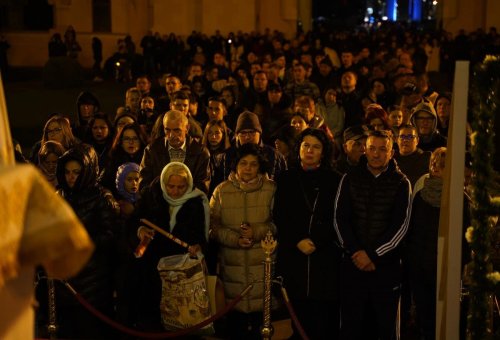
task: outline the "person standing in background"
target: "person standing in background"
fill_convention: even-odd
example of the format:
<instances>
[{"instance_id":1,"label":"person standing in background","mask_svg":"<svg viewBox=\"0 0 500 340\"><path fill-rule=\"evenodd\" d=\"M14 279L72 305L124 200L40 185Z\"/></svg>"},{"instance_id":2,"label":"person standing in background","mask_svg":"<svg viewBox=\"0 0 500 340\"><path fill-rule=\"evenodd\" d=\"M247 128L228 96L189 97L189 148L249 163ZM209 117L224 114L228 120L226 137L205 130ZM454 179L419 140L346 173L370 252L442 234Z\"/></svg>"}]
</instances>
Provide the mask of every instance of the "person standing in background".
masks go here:
<instances>
[{"instance_id":1,"label":"person standing in background","mask_svg":"<svg viewBox=\"0 0 500 340\"><path fill-rule=\"evenodd\" d=\"M333 227L333 214L332 203L340 181L340 175L332 169L332 145L323 130L308 128L302 132L293 151L297 165L291 164L289 169L281 173L277 180L277 190L275 195L273 215L279 237L278 242L276 272L284 278L284 283L293 302L296 313L310 339L337 339L340 324L339 291L340 280L339 272L342 255L340 248L336 244L337 239ZM293 326L294 334L290 339L300 339L297 329Z\"/></svg>"},{"instance_id":2,"label":"person standing in background","mask_svg":"<svg viewBox=\"0 0 500 340\"><path fill-rule=\"evenodd\" d=\"M81 51L81 47L79 44L76 39L76 32L73 26L68 26L68 27L64 35L64 41L66 45L67 53L68 57L75 59L79 58L78 57L78 53Z\"/></svg>"},{"instance_id":3,"label":"person standing in background","mask_svg":"<svg viewBox=\"0 0 500 340\"><path fill-rule=\"evenodd\" d=\"M349 170L341 180L334 204L334 226L340 243L344 251L340 274L341 280L340 296L341 310L341 339L362 339L362 330L368 326L367 320L374 318L376 326L370 331L381 339L399 339L398 318L398 305L400 298L401 272L401 250L399 244L407 232L411 208L411 185L408 179L399 169L393 158L392 137L387 131L374 131L369 134L366 144L366 155L361 156L358 165Z\"/></svg>"},{"instance_id":4,"label":"person standing in background","mask_svg":"<svg viewBox=\"0 0 500 340\"><path fill-rule=\"evenodd\" d=\"M103 80L102 76L101 63L103 58L102 55L102 44L101 40L97 37L93 37L92 42L92 47L94 63L93 68L92 66L93 80L95 82L100 82Z\"/></svg>"}]
</instances>

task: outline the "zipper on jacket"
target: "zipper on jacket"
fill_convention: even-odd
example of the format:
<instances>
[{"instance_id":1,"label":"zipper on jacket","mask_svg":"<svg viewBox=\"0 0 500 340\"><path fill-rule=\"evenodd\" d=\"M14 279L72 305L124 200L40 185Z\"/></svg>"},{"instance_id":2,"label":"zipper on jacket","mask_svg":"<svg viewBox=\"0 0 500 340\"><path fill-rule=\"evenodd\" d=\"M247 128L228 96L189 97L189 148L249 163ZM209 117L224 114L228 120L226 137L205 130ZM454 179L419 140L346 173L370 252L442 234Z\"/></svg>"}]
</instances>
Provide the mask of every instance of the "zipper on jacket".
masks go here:
<instances>
[{"instance_id":1,"label":"zipper on jacket","mask_svg":"<svg viewBox=\"0 0 500 340\"><path fill-rule=\"evenodd\" d=\"M308 230L308 234L310 237L311 233L311 230L317 203L318 202L319 194L319 190L318 190L314 201L310 218ZM306 296L309 297L310 287L310 255L307 255L307 277L306 292Z\"/></svg>"}]
</instances>

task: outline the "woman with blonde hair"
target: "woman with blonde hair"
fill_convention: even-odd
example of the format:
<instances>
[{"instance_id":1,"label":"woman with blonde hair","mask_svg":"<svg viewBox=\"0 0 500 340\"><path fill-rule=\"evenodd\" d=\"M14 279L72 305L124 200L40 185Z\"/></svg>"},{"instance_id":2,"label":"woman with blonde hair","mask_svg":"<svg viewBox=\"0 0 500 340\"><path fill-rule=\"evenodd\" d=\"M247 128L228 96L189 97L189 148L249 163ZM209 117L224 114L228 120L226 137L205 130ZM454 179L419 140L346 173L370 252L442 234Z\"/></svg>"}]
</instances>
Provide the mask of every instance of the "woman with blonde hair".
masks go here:
<instances>
[{"instance_id":1,"label":"woman with blonde hair","mask_svg":"<svg viewBox=\"0 0 500 340\"><path fill-rule=\"evenodd\" d=\"M410 287L415 307L416 320L419 339L435 339L437 265L438 247L438 234L445 170L447 151L446 147L438 147L431 155L429 167L429 174L422 176L423 185L413 198L412 203L411 217L405 244L405 263L408 268ZM465 236L465 228L470 225L468 202L464 194L463 226L454 226L455 230ZM470 251L466 249L468 243L463 240L462 255L462 264L468 263ZM468 165L466 156L466 170Z\"/></svg>"},{"instance_id":2,"label":"woman with blonde hair","mask_svg":"<svg viewBox=\"0 0 500 340\"><path fill-rule=\"evenodd\" d=\"M43 130L42 139L35 144L32 149L29 159L33 164L39 164L38 153L41 147L45 142L49 141L55 141L59 143L63 146L65 151L80 143L80 141L73 135L70 123L68 119L59 115L53 115L45 124Z\"/></svg>"}]
</instances>

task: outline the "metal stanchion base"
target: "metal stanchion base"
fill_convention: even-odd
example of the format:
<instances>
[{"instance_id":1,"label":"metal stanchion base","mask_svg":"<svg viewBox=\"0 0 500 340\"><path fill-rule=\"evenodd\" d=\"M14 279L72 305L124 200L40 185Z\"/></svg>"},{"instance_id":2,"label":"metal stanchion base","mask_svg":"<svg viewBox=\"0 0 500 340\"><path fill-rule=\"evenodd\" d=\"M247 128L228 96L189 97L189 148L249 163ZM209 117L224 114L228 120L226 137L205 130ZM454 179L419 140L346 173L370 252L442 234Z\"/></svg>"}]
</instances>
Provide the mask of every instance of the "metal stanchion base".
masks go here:
<instances>
[{"instance_id":1,"label":"metal stanchion base","mask_svg":"<svg viewBox=\"0 0 500 340\"><path fill-rule=\"evenodd\" d=\"M274 329L272 325L271 325L268 327L263 326L260 331L263 339L271 339L271 338L274 333Z\"/></svg>"}]
</instances>

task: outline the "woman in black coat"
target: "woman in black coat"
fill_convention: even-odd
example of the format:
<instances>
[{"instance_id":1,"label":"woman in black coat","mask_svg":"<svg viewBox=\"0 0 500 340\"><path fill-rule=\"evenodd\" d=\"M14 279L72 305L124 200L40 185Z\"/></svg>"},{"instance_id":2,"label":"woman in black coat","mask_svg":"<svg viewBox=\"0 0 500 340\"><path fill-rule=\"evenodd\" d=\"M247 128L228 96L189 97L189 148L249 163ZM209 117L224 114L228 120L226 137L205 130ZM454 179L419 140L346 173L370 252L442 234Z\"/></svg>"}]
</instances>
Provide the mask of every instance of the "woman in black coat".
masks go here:
<instances>
[{"instance_id":1,"label":"woman in black coat","mask_svg":"<svg viewBox=\"0 0 500 340\"><path fill-rule=\"evenodd\" d=\"M416 192L413 199L411 217L408 231L405 242L405 257L410 279L410 287L416 310L416 318L419 335L419 339L431 340L435 339L436 317L436 298L438 254L438 238L441 204L441 197L443 192L445 164L447 149L443 146L433 151L430 159L429 174L425 177L422 188ZM462 234L466 235L464 229L470 225L469 202L464 195L463 221ZM464 237L462 243L462 266L470 262L470 251ZM464 306L462 304L460 329L462 334L464 325Z\"/></svg>"},{"instance_id":2,"label":"woman in black coat","mask_svg":"<svg viewBox=\"0 0 500 340\"><path fill-rule=\"evenodd\" d=\"M154 235L152 230L143 226L138 229L139 223L138 219L146 219L190 245L189 252L193 255L206 247L208 233L209 211L208 200L203 192L193 186L192 174L187 166L179 162L170 162L163 170L160 176L153 181L143 192L136 208L135 237L136 245L146 237L153 237L142 257L138 259L136 269L140 272L132 275L140 277L137 290L134 294L138 297L137 308L131 306L131 310L137 310L137 326L143 330L152 331L159 331L163 329L161 324L160 303L162 292L162 283L157 267L160 259L167 256L186 253L188 251L164 236L159 234Z\"/></svg>"},{"instance_id":3,"label":"woman in black coat","mask_svg":"<svg viewBox=\"0 0 500 340\"><path fill-rule=\"evenodd\" d=\"M96 308L111 317L113 313L113 277L114 223L117 205L112 196L104 188L97 184L97 176L98 162L96 152L87 145L80 145L69 150L59 158L56 171L59 188L58 193L69 203L89 234L95 246L95 250L90 260L78 275L68 281L79 294L88 302ZM57 334L59 338L106 339L111 339L113 334L109 327L86 310L67 289L57 282L56 289L56 311L59 326Z\"/></svg>"},{"instance_id":4,"label":"woman in black coat","mask_svg":"<svg viewBox=\"0 0 500 340\"><path fill-rule=\"evenodd\" d=\"M331 161L332 146L325 133L321 130L308 128L301 133L295 148L296 157L298 164L281 174L277 181L273 215L278 231L278 243L276 273L284 278L284 283L300 322L311 339L336 339L340 321L339 314L338 279L341 251L337 246L333 225L333 203L341 176L332 170ZM293 338L300 338L295 328Z\"/></svg>"}]
</instances>

